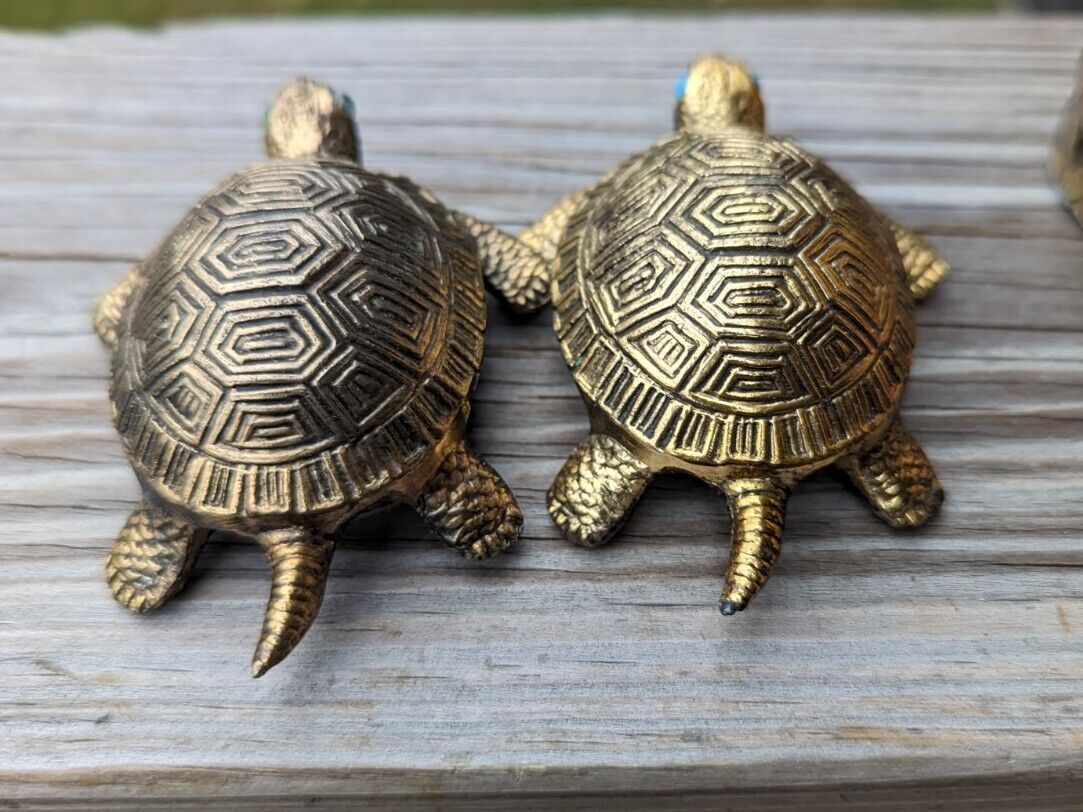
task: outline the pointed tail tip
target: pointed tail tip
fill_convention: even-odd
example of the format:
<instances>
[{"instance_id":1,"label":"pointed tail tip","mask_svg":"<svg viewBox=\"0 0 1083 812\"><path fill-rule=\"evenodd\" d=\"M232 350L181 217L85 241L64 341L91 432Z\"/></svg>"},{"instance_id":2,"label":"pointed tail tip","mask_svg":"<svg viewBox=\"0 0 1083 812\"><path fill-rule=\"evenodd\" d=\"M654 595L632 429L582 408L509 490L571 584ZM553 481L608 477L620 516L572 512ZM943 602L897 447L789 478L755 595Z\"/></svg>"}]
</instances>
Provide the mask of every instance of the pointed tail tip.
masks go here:
<instances>
[{"instance_id":1,"label":"pointed tail tip","mask_svg":"<svg viewBox=\"0 0 1083 812\"><path fill-rule=\"evenodd\" d=\"M297 634L286 634L283 629L271 630L265 629L255 650L251 664L252 678L260 678L287 658L292 652L303 636L304 630Z\"/></svg>"},{"instance_id":2,"label":"pointed tail tip","mask_svg":"<svg viewBox=\"0 0 1083 812\"><path fill-rule=\"evenodd\" d=\"M302 639L315 619L322 601L333 548L333 541L302 536L276 537L271 533L261 539L272 567L272 587L265 612L264 623L252 662L252 676L258 678L287 657Z\"/></svg>"},{"instance_id":3,"label":"pointed tail tip","mask_svg":"<svg viewBox=\"0 0 1083 812\"><path fill-rule=\"evenodd\" d=\"M283 660L288 653L277 652L273 650L265 651L258 649L251 662L251 671L252 677L258 679L264 675Z\"/></svg>"},{"instance_id":4,"label":"pointed tail tip","mask_svg":"<svg viewBox=\"0 0 1083 812\"><path fill-rule=\"evenodd\" d=\"M252 679L257 680L276 665L263 657L256 657L252 659Z\"/></svg>"},{"instance_id":5,"label":"pointed tail tip","mask_svg":"<svg viewBox=\"0 0 1083 812\"><path fill-rule=\"evenodd\" d=\"M740 602L728 599L723 599L720 603L720 611L723 616L732 616L738 612L743 610L748 603L743 601Z\"/></svg>"}]
</instances>

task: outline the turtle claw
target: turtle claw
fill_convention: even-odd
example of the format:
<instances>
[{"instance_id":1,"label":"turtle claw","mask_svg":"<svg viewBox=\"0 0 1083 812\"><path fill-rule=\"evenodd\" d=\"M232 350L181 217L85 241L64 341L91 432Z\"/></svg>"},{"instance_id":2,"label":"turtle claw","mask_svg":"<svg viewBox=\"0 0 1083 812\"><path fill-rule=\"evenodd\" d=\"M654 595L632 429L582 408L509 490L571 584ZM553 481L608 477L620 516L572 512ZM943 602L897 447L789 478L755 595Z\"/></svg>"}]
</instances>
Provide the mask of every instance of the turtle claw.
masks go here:
<instances>
[{"instance_id":1,"label":"turtle claw","mask_svg":"<svg viewBox=\"0 0 1083 812\"><path fill-rule=\"evenodd\" d=\"M493 557L507 549L514 541L518 535L519 527L510 523L504 523L496 532L489 534L474 542L467 548L463 552L464 557L471 560L481 560Z\"/></svg>"},{"instance_id":2,"label":"turtle claw","mask_svg":"<svg viewBox=\"0 0 1083 812\"><path fill-rule=\"evenodd\" d=\"M468 560L482 560L491 557L496 551L490 549L488 545L483 541L478 541L460 551L464 558Z\"/></svg>"}]
</instances>

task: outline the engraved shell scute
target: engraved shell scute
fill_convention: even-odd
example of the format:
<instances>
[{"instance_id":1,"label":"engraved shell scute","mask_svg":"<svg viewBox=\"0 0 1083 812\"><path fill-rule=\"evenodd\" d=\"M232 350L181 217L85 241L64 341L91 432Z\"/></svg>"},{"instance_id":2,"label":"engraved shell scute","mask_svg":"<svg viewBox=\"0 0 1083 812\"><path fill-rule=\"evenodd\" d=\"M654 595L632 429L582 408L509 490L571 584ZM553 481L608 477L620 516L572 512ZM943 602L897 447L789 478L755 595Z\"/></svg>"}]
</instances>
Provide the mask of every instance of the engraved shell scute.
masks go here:
<instances>
[{"instance_id":1,"label":"engraved shell scute","mask_svg":"<svg viewBox=\"0 0 1083 812\"><path fill-rule=\"evenodd\" d=\"M573 214L560 248L554 286L557 332L582 392L636 440L696 464L765 463L799 466L830 458L882 424L900 400L913 346L913 305L904 286L901 260L887 227L856 192L815 157L788 141L737 128L715 136L679 132L625 163Z\"/></svg>"},{"instance_id":2,"label":"engraved shell scute","mask_svg":"<svg viewBox=\"0 0 1083 812\"><path fill-rule=\"evenodd\" d=\"M472 387L480 360L484 305L477 257L449 214L417 188L343 161L274 161L245 171L226 181L196 206L144 265L144 283L134 296L118 348L113 394L116 420L142 475L171 500L208 509L256 514L324 509L393 481L421 459L447 431Z\"/></svg>"}]
</instances>

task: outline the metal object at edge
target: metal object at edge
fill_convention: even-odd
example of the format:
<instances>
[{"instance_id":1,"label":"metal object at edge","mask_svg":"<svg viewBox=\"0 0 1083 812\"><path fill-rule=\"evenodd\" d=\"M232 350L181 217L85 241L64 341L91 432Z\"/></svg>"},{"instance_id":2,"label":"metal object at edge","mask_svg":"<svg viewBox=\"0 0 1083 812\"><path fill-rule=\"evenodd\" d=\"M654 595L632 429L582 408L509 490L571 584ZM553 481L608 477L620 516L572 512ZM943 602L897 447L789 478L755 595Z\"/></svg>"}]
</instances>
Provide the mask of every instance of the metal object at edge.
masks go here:
<instances>
[{"instance_id":1,"label":"metal object at edge","mask_svg":"<svg viewBox=\"0 0 1083 812\"><path fill-rule=\"evenodd\" d=\"M1076 86L1062 113L1053 141L1053 146L1050 158L1050 170L1061 190L1064 203L1079 223L1083 226L1083 56L1079 62Z\"/></svg>"}]
</instances>

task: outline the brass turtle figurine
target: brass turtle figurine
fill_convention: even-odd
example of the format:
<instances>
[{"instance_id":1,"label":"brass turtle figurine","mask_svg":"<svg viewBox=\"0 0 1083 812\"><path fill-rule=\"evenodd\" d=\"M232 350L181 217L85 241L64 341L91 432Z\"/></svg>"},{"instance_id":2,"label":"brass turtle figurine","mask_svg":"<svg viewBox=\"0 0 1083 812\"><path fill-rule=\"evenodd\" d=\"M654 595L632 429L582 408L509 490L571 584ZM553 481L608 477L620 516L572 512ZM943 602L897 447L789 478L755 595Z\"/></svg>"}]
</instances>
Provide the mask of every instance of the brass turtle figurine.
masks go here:
<instances>
[{"instance_id":1,"label":"brass turtle figurine","mask_svg":"<svg viewBox=\"0 0 1083 812\"><path fill-rule=\"evenodd\" d=\"M1050 172L1060 188L1064 205L1073 215L1079 224L1083 226L1083 56L1078 63L1076 85L1062 112L1054 137L1049 162Z\"/></svg>"},{"instance_id":2,"label":"brass turtle figurine","mask_svg":"<svg viewBox=\"0 0 1083 812\"><path fill-rule=\"evenodd\" d=\"M800 479L832 463L845 470L879 515L893 527L918 526L936 511L944 496L933 467L898 415L915 343L914 302L925 297L949 269L923 240L877 212L823 162L789 139L764 134L764 111L757 83L740 63L711 54L694 62L677 94L676 131L618 166L594 187L564 199L520 237L552 261L551 292L560 347L590 412L591 434L567 460L548 493L548 511L568 539L591 548L612 537L657 472L680 471L699 478L726 494L732 519L732 545L720 607L726 616L744 608L764 584L779 554L788 492Z\"/></svg>"},{"instance_id":3,"label":"brass turtle figurine","mask_svg":"<svg viewBox=\"0 0 1083 812\"><path fill-rule=\"evenodd\" d=\"M322 600L337 529L352 516L393 503L412 503L442 540L470 559L498 553L519 536L523 516L503 479L468 447L463 433L481 360L486 319L483 279L515 310L527 312L543 307L548 297L540 258L509 235L447 208L411 181L362 168L351 102L324 85L302 78L284 87L267 113L267 161L232 176L195 205L160 246L102 299L93 317L96 330L112 351L111 411L146 497L120 533L107 563L107 579L117 602L138 613L159 607L182 587L210 530L229 530L253 537L263 546L273 570L273 584L252 668L257 678L285 657L307 632Z\"/></svg>"}]
</instances>

